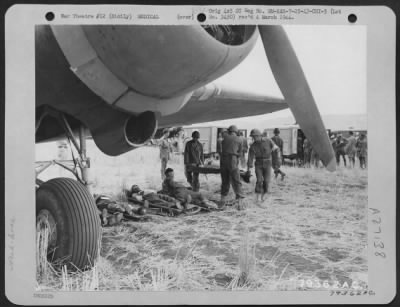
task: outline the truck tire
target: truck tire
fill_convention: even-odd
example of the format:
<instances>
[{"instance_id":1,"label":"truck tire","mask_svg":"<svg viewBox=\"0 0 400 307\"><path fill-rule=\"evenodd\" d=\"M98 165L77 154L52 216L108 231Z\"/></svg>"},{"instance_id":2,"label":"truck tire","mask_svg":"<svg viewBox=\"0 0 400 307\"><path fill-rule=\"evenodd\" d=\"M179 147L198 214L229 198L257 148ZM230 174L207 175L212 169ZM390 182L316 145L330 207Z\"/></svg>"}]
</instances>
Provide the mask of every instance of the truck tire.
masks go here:
<instances>
[{"instance_id":1,"label":"truck tire","mask_svg":"<svg viewBox=\"0 0 400 307\"><path fill-rule=\"evenodd\" d=\"M36 190L36 209L37 235L47 227L49 231L47 250L47 259L57 268L61 268L61 265L66 265L69 270L81 270L90 269L94 264L97 259L99 252L101 233L100 221L94 199L84 185L70 178L55 178L44 183Z\"/></svg>"}]
</instances>

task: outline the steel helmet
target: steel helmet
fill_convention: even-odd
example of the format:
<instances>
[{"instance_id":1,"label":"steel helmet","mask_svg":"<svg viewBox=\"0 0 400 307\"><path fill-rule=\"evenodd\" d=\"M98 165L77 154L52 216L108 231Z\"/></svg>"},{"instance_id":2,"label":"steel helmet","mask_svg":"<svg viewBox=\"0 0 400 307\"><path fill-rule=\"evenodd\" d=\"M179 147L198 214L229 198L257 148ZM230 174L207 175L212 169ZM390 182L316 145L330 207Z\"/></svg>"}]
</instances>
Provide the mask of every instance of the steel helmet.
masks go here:
<instances>
[{"instance_id":1,"label":"steel helmet","mask_svg":"<svg viewBox=\"0 0 400 307\"><path fill-rule=\"evenodd\" d=\"M231 125L228 129L229 132L233 132L238 133L238 129L237 126L233 125Z\"/></svg>"},{"instance_id":2,"label":"steel helmet","mask_svg":"<svg viewBox=\"0 0 400 307\"><path fill-rule=\"evenodd\" d=\"M275 134L279 134L280 132L279 128L275 128L273 132Z\"/></svg>"},{"instance_id":3,"label":"steel helmet","mask_svg":"<svg viewBox=\"0 0 400 307\"><path fill-rule=\"evenodd\" d=\"M256 129L252 129L250 135L251 136L261 136L261 134L260 130Z\"/></svg>"},{"instance_id":4,"label":"steel helmet","mask_svg":"<svg viewBox=\"0 0 400 307\"><path fill-rule=\"evenodd\" d=\"M164 128L163 130L163 134L169 133L170 132L169 128Z\"/></svg>"}]
</instances>

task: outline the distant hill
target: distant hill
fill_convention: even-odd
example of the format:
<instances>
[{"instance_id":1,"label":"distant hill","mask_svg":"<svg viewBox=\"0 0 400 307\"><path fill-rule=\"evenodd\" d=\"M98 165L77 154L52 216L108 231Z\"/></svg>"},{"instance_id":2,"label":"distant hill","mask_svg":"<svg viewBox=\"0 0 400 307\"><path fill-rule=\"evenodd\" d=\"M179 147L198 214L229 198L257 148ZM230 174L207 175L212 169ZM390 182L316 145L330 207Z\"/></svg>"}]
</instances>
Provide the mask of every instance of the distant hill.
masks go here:
<instances>
[{"instance_id":1,"label":"distant hill","mask_svg":"<svg viewBox=\"0 0 400 307\"><path fill-rule=\"evenodd\" d=\"M260 116L220 121L193 125L194 126L209 126L213 125L220 126L228 126L233 123L242 129L252 129L254 128L261 129L279 127L288 125L292 125L296 123L293 115L285 117L277 118L265 118L268 116L260 117ZM321 115L326 128L334 131L339 130L367 130L367 114L332 114L328 115Z\"/></svg>"}]
</instances>

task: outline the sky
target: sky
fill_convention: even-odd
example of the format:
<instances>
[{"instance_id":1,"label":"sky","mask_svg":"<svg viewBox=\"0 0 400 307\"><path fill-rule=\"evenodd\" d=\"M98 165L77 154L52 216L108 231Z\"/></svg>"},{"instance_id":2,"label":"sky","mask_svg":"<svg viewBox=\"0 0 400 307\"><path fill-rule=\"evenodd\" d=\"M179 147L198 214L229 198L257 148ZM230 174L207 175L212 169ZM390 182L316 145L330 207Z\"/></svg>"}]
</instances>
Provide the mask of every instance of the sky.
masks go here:
<instances>
[{"instance_id":1,"label":"sky","mask_svg":"<svg viewBox=\"0 0 400 307\"><path fill-rule=\"evenodd\" d=\"M318 107L321 115L336 114L366 114L366 27L351 25L347 26L327 25L292 25L284 27L300 62ZM270 69L260 37L254 48L246 59L233 70L215 81L215 83L232 86L245 90L281 97L282 95ZM276 113L248 118L254 120L284 117L292 116L290 110L283 110Z\"/></svg>"}]
</instances>

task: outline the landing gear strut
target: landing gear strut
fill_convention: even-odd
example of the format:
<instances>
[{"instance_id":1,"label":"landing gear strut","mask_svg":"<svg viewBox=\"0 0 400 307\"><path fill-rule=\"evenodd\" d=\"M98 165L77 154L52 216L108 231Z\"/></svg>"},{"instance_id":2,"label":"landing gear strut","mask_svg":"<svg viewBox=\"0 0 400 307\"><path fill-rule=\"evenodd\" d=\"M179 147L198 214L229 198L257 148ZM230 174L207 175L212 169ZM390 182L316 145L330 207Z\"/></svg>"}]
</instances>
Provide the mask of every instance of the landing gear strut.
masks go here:
<instances>
[{"instance_id":1,"label":"landing gear strut","mask_svg":"<svg viewBox=\"0 0 400 307\"><path fill-rule=\"evenodd\" d=\"M73 144L79 156L70 160L40 161L36 163L36 176L52 165L58 165L68 170L74 174L78 181L68 178L57 178L44 182L36 178L36 200L37 242L42 243L37 245L37 259L43 259L43 252L45 258L59 268L64 264L71 270L77 269L82 270L90 268L94 265L99 254L101 234L101 227L96 205L89 190L88 169L91 161L86 157L86 138L85 127L81 125L79 131L79 145L75 138L71 128L65 116L58 112L50 110L40 117L36 125L36 132L44 116L55 116L64 129L69 142ZM38 267L42 265L37 262Z\"/></svg>"},{"instance_id":2,"label":"landing gear strut","mask_svg":"<svg viewBox=\"0 0 400 307\"><path fill-rule=\"evenodd\" d=\"M90 190L89 172L88 168L90 168L90 160L87 156L86 137L86 128L82 125L80 125L79 130L79 143L78 143L68 122L65 116L61 113L51 110L46 110L43 117L42 115L36 125L36 132L40 125L40 123L44 116L48 115L57 118L60 124L63 128L70 145L75 147L76 152L78 153L78 157L75 158L73 154L72 148L71 148L73 159L71 160L62 160L40 161L36 161L36 177L45 170L49 167L53 165L57 165L69 171L74 174L77 180L84 185ZM36 178L37 187L43 182Z\"/></svg>"}]
</instances>

